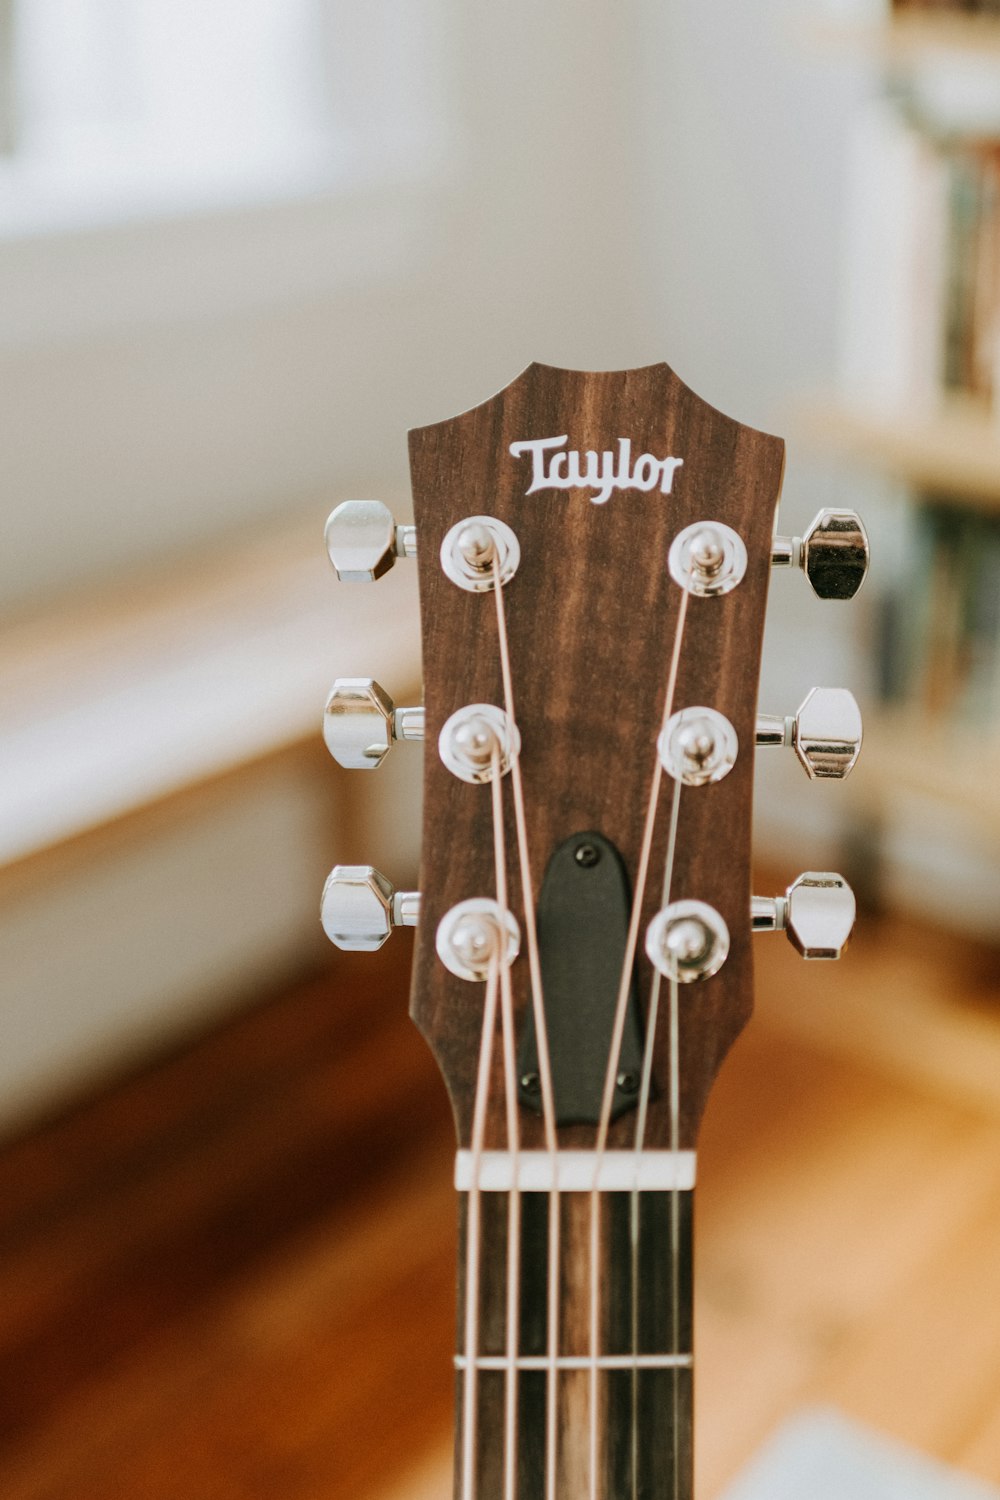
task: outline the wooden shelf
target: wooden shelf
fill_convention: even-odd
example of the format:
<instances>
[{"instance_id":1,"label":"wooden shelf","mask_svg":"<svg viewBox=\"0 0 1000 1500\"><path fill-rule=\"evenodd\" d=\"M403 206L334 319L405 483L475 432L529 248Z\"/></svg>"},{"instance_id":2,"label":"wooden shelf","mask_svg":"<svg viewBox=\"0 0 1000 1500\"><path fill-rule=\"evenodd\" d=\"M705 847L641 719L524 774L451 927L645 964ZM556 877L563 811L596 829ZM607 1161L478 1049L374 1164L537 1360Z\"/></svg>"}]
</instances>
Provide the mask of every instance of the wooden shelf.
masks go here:
<instances>
[{"instance_id":1,"label":"wooden shelf","mask_svg":"<svg viewBox=\"0 0 1000 1500\"><path fill-rule=\"evenodd\" d=\"M827 50L849 51L872 57L882 62L898 63L913 60L923 60L945 53L963 53L1000 60L1000 19L989 16L938 15L926 13L869 23L813 20L804 27L806 38L811 44Z\"/></svg>"},{"instance_id":2,"label":"wooden shelf","mask_svg":"<svg viewBox=\"0 0 1000 1500\"><path fill-rule=\"evenodd\" d=\"M0 672L5 684L5 732L0 757L0 870L214 779L319 737L323 703L333 676L367 669L400 692L419 680L420 661L415 568L401 567L375 589L338 586L323 550L321 511L240 543L222 546L154 576L137 577L40 618L7 627L0 652Z\"/></svg>"},{"instance_id":3,"label":"wooden shelf","mask_svg":"<svg viewBox=\"0 0 1000 1500\"><path fill-rule=\"evenodd\" d=\"M1000 511L1000 425L977 409L957 402L935 414L907 413L897 417L854 409L835 396L814 398L798 406L791 421L800 439L818 449L839 454L919 488L937 491L943 499L950 496Z\"/></svg>"}]
</instances>

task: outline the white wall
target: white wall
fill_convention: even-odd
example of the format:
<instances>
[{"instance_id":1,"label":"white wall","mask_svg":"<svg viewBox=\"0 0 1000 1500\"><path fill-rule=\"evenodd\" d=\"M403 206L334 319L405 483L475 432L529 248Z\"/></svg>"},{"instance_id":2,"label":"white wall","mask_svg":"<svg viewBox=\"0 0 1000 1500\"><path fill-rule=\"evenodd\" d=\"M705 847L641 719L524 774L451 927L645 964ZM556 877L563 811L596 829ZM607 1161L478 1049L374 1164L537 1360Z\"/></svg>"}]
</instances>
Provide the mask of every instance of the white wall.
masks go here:
<instances>
[{"instance_id":1,"label":"white wall","mask_svg":"<svg viewBox=\"0 0 1000 1500\"><path fill-rule=\"evenodd\" d=\"M532 357L582 363L628 361L647 304L633 267L632 163L639 101L628 88L630 32L615 7L587 0L469 6L458 0L422 0L422 11L445 37L448 139L416 175L350 189L338 200L191 222L101 230L64 242L0 244L0 384L8 395L0 457L10 509L0 561L0 595L11 604L185 545L303 498L406 485L406 427L462 409L504 383ZM349 6L346 13L364 36L364 7Z\"/></svg>"}]
</instances>

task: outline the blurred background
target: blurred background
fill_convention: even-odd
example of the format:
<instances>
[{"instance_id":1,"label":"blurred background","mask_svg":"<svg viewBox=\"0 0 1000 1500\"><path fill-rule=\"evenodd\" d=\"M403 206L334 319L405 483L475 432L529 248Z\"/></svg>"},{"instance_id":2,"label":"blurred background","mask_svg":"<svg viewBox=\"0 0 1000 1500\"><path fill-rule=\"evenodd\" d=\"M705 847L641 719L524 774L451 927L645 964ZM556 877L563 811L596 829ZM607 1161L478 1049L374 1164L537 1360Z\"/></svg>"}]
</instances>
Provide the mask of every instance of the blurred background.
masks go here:
<instances>
[{"instance_id":1,"label":"blurred background","mask_svg":"<svg viewBox=\"0 0 1000 1500\"><path fill-rule=\"evenodd\" d=\"M318 889L333 862L372 861L405 887L419 860L419 751L401 745L375 778L344 776L321 748L319 714L333 676L374 674L400 703L419 701L420 669L414 578L401 566L373 590L337 588L321 543L325 514L341 498L372 495L407 516L406 431L482 401L532 360L585 369L667 362L712 405L790 441L780 526L798 534L822 505L856 506L871 532L874 570L856 605L820 604L794 575L773 580L760 709L791 715L812 685L851 686L864 708L867 748L851 783L813 787L788 754L761 757L755 822L761 889L779 890L802 868L842 867L870 909L851 958L816 981L776 939L761 954L759 1034L738 1052L707 1127L703 1290L705 1496L719 1489L796 1402L828 1399L918 1445L1000 1480L1000 1328L982 1318L1000 1245L1000 1017L997 1002L1000 663L1000 22L990 6L879 3L538 0L0 0L0 362L4 543L0 553L0 1130L0 1328L2 1488L11 1497L324 1495L438 1490L448 1423L451 1255L447 1117L429 1062L405 1022L406 936L364 966L333 957L317 929ZM961 1346L963 1378L924 1377L903 1334L905 1306L928 1307L935 1339ZM398 1090L385 1111L358 1082L387 1059ZM963 1256L963 1307L943 1293ZM765 1370L746 1393L751 1343Z\"/></svg>"}]
</instances>

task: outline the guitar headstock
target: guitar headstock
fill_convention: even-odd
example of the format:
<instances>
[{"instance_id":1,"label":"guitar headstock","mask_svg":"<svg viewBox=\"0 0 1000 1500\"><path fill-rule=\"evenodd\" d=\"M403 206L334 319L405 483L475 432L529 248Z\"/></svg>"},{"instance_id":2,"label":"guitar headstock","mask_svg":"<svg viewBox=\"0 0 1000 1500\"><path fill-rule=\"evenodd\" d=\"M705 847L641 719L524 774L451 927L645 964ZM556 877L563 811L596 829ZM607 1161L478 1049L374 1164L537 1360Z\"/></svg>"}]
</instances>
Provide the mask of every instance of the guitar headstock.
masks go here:
<instances>
[{"instance_id":1,"label":"guitar headstock","mask_svg":"<svg viewBox=\"0 0 1000 1500\"><path fill-rule=\"evenodd\" d=\"M368 867L336 867L324 893L324 926L340 946L377 948L396 921L416 924L411 1011L438 1059L454 1106L461 1145L473 1141L478 1074L492 1084L478 1143L503 1144L511 1122L503 1087L515 1049L520 1143L539 1147L554 1120L561 1147L633 1145L639 1109L648 1147L693 1146L711 1082L753 1008L752 930L784 926L804 956L837 957L853 922L853 897L838 876L809 874L771 902L750 895L754 745L792 746L810 777L843 777L856 760L862 730L853 697L842 690L816 689L792 718L760 718L755 705L771 566L801 565L820 597L850 598L865 575L868 542L854 513L822 511L805 539L774 537L784 458L784 442L732 420L704 402L662 363L629 372L584 373L533 365L490 401L409 435L416 529L397 527L384 507L361 501L337 508L327 526L331 557L342 578L377 578L397 559L416 554L420 585L424 708L399 709L368 679L338 680L327 706L327 741L346 766L377 765L395 738L426 738L421 894L399 893ZM509 1007L517 1033L483 1057L484 1003ZM673 1033L661 989L673 998Z\"/></svg>"}]
</instances>

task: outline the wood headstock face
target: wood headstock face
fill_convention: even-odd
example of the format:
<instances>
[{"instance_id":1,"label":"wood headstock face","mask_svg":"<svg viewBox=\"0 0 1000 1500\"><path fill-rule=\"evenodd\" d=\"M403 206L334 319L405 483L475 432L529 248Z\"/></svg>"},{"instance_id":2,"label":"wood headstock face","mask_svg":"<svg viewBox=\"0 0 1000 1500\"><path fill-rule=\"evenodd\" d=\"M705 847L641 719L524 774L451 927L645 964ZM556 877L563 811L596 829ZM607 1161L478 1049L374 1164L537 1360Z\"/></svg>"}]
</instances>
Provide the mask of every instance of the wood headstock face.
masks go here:
<instances>
[{"instance_id":1,"label":"wood headstock face","mask_svg":"<svg viewBox=\"0 0 1000 1500\"><path fill-rule=\"evenodd\" d=\"M727 418L691 392L664 363L631 371L584 373L533 365L494 398L455 418L411 432L410 451L418 552L426 716L422 906L413 969L412 1012L437 1057L453 1102L461 1145L469 1142L485 987L453 976L436 956L435 935L445 913L468 897L496 895L491 789L458 780L437 754L441 726L463 704L503 704L495 596L463 590L446 576L439 553L446 534L466 517L485 514L507 524L518 538L521 563L503 589L534 890L521 890L510 789L503 786L510 908L520 919L526 899L537 905L547 862L566 840L590 830L614 845L634 886L683 591L667 569L671 543L685 527L703 521L724 523L741 537L748 558L739 586L719 597L688 596L672 707L708 705L726 716L736 733L739 751L730 773L713 784L683 789L679 804L670 898L704 900L724 918L731 939L727 959L712 977L680 987L680 1143L691 1147L714 1075L752 1008L750 853L756 699L774 523L784 460L783 442ZM640 931L660 909L674 783L666 775L659 793ZM646 1144L669 1145L665 1026L656 1038ZM502 1057L495 1047L486 1144L503 1146ZM528 965L523 951L510 970L519 1030L530 1011ZM640 1016L647 1013L654 971L640 941L634 971ZM560 1145L587 1147L594 1139L594 1124L568 1123L560 1127ZM630 1146L635 1128L626 1112L611 1124L608 1145ZM542 1145L541 1120L522 1109L522 1146Z\"/></svg>"}]
</instances>

